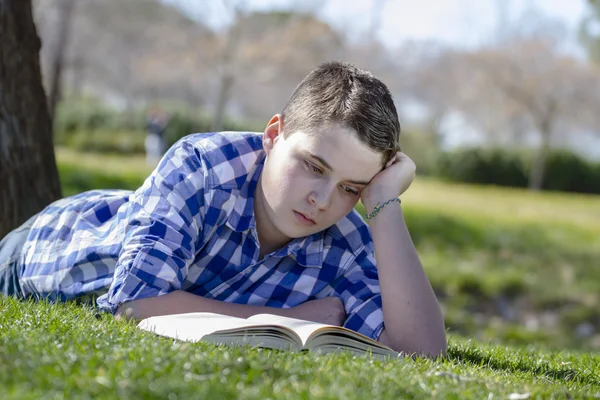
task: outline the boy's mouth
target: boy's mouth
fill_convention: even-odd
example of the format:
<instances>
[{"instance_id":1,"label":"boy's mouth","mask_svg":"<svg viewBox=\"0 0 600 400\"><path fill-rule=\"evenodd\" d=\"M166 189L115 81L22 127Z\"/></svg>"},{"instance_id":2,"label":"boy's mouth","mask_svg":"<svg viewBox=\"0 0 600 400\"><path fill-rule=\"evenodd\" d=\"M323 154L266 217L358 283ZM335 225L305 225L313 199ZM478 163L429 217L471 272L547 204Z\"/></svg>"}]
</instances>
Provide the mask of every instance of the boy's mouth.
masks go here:
<instances>
[{"instance_id":1,"label":"boy's mouth","mask_svg":"<svg viewBox=\"0 0 600 400\"><path fill-rule=\"evenodd\" d=\"M295 211L294 212L298 221L302 224L307 226L311 226L316 224L316 222L310 218L303 214Z\"/></svg>"}]
</instances>

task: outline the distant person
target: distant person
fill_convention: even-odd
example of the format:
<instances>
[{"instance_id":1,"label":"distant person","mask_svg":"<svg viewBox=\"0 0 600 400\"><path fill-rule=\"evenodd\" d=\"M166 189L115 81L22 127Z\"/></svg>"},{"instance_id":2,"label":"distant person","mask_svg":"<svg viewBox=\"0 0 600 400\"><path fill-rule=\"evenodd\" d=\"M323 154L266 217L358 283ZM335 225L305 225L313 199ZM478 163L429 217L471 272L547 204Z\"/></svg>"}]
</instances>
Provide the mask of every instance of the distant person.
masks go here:
<instances>
[{"instance_id":1,"label":"distant person","mask_svg":"<svg viewBox=\"0 0 600 400\"><path fill-rule=\"evenodd\" d=\"M400 126L394 102L386 86L368 72L346 63L334 62L319 66L299 84L282 110L269 120L263 133L236 132L187 135L172 146L141 187L134 192L122 190L93 190L57 201L0 241L0 289L4 294L36 299L63 300L95 298L98 307L121 318L143 319L151 316L192 312L211 312L241 317L267 313L343 326L379 341L402 353L435 356L445 353L446 343L444 324L439 304L424 272L406 226L399 198L414 180L415 163L399 149ZM364 219L354 208L360 198L367 211Z\"/></svg>"},{"instance_id":2,"label":"distant person","mask_svg":"<svg viewBox=\"0 0 600 400\"><path fill-rule=\"evenodd\" d=\"M146 125L147 134L145 140L146 161L148 166L155 167L165 151L165 141L164 134L168 121L168 115L159 108L154 106L149 112Z\"/></svg>"}]
</instances>

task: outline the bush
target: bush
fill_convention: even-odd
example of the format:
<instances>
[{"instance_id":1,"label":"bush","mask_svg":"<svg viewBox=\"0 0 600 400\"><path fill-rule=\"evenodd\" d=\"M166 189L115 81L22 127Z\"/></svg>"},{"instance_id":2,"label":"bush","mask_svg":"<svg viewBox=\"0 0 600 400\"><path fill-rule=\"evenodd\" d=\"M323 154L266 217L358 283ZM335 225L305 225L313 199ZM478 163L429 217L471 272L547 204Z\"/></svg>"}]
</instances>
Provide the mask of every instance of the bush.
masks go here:
<instances>
[{"instance_id":1,"label":"bush","mask_svg":"<svg viewBox=\"0 0 600 400\"><path fill-rule=\"evenodd\" d=\"M572 153L565 151L557 151L550 154L547 161L545 178L543 188L549 190L585 193L600 193L600 163L591 163Z\"/></svg>"},{"instance_id":2,"label":"bush","mask_svg":"<svg viewBox=\"0 0 600 400\"><path fill-rule=\"evenodd\" d=\"M401 150L405 153L414 161L417 167L417 175L431 175L434 171L436 161L440 152L439 142L436 136L425 131L413 129L402 130L400 137Z\"/></svg>"},{"instance_id":3,"label":"bush","mask_svg":"<svg viewBox=\"0 0 600 400\"><path fill-rule=\"evenodd\" d=\"M520 152L495 148L493 149L468 148L440 154L435 163L434 174L446 180L469 183L484 184L492 184L502 186L527 187L531 164L532 155ZM542 187L547 190L600 194L600 164L587 161L573 153L562 150L551 152L547 159L544 181Z\"/></svg>"},{"instance_id":4,"label":"bush","mask_svg":"<svg viewBox=\"0 0 600 400\"><path fill-rule=\"evenodd\" d=\"M145 153L144 143L146 132L138 131L77 131L66 137L63 144L70 148L83 152L119 153L126 154Z\"/></svg>"},{"instance_id":5,"label":"bush","mask_svg":"<svg viewBox=\"0 0 600 400\"><path fill-rule=\"evenodd\" d=\"M146 111L140 108L136 109L117 110L106 106L95 99L83 99L71 100L60 103L54 123L55 143L80 150L104 152L121 152L126 153L137 152L144 153L144 137L146 129ZM211 131L211 119L206 113L193 111L183 108L164 109L169 114L170 119L165 131L165 139L168 146L173 144L182 137L190 134ZM264 125L251 121L236 121L226 118L223 130L240 131L263 131Z\"/></svg>"},{"instance_id":6,"label":"bush","mask_svg":"<svg viewBox=\"0 0 600 400\"><path fill-rule=\"evenodd\" d=\"M469 148L455 151L442 153L437 160L436 175L449 180L471 183L484 184L494 184L502 186L511 186L522 187L527 186L527 168L522 157L516 154L505 151L501 149L487 149Z\"/></svg>"},{"instance_id":7,"label":"bush","mask_svg":"<svg viewBox=\"0 0 600 400\"><path fill-rule=\"evenodd\" d=\"M117 175L96 170L89 168L83 168L78 164L59 163L58 166L61 182L62 191L64 196L69 196L90 190L103 189L125 189L134 191L141 186L146 176L134 173L125 173Z\"/></svg>"},{"instance_id":8,"label":"bush","mask_svg":"<svg viewBox=\"0 0 600 400\"><path fill-rule=\"evenodd\" d=\"M67 136L78 131L92 131L98 129L114 129L121 124L121 121L115 121L117 113L97 102L92 99L82 99L79 101L59 104L54 123L54 129L58 136L62 138L63 134Z\"/></svg>"}]
</instances>

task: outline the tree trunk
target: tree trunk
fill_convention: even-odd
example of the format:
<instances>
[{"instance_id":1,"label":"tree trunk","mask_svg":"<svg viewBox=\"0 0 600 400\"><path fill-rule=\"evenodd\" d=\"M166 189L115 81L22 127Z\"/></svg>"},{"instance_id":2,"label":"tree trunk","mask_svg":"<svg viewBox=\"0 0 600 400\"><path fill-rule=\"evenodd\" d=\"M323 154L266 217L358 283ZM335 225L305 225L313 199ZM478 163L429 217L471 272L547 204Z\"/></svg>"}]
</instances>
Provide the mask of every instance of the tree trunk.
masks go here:
<instances>
[{"instance_id":1,"label":"tree trunk","mask_svg":"<svg viewBox=\"0 0 600 400\"><path fill-rule=\"evenodd\" d=\"M529 177L528 188L533 191L537 191L541 190L544 182L547 158L550 147L551 127L547 124L543 124L540 131L541 135L541 143L537 152L534 157Z\"/></svg>"},{"instance_id":2,"label":"tree trunk","mask_svg":"<svg viewBox=\"0 0 600 400\"><path fill-rule=\"evenodd\" d=\"M61 193L52 140L52 126L41 78L39 59L40 42L33 20L30 0L0 0L0 238L42 209L51 202L61 197Z\"/></svg>"}]
</instances>

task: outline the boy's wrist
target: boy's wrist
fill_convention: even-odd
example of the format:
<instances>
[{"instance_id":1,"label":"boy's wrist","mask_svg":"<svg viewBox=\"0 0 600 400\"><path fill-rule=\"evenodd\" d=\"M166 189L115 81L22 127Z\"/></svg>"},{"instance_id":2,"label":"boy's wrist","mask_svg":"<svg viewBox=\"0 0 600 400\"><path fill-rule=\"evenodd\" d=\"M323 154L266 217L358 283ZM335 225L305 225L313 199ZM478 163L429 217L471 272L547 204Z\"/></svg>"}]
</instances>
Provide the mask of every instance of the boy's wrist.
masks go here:
<instances>
[{"instance_id":1,"label":"boy's wrist","mask_svg":"<svg viewBox=\"0 0 600 400\"><path fill-rule=\"evenodd\" d=\"M381 195L376 198L370 199L363 199L362 202L365 208L366 215L373 213L376 207L381 207L383 204L391 201L395 202L397 198L400 203L398 196L390 195ZM385 205L389 207L389 204Z\"/></svg>"},{"instance_id":2,"label":"boy's wrist","mask_svg":"<svg viewBox=\"0 0 600 400\"><path fill-rule=\"evenodd\" d=\"M374 207L373 205L372 211L367 213L366 214L365 216L367 220L372 220L376 218L378 214L384 210L386 208L392 208L392 203L396 203L401 204L401 201L399 197L393 197L383 202L378 202Z\"/></svg>"}]
</instances>

